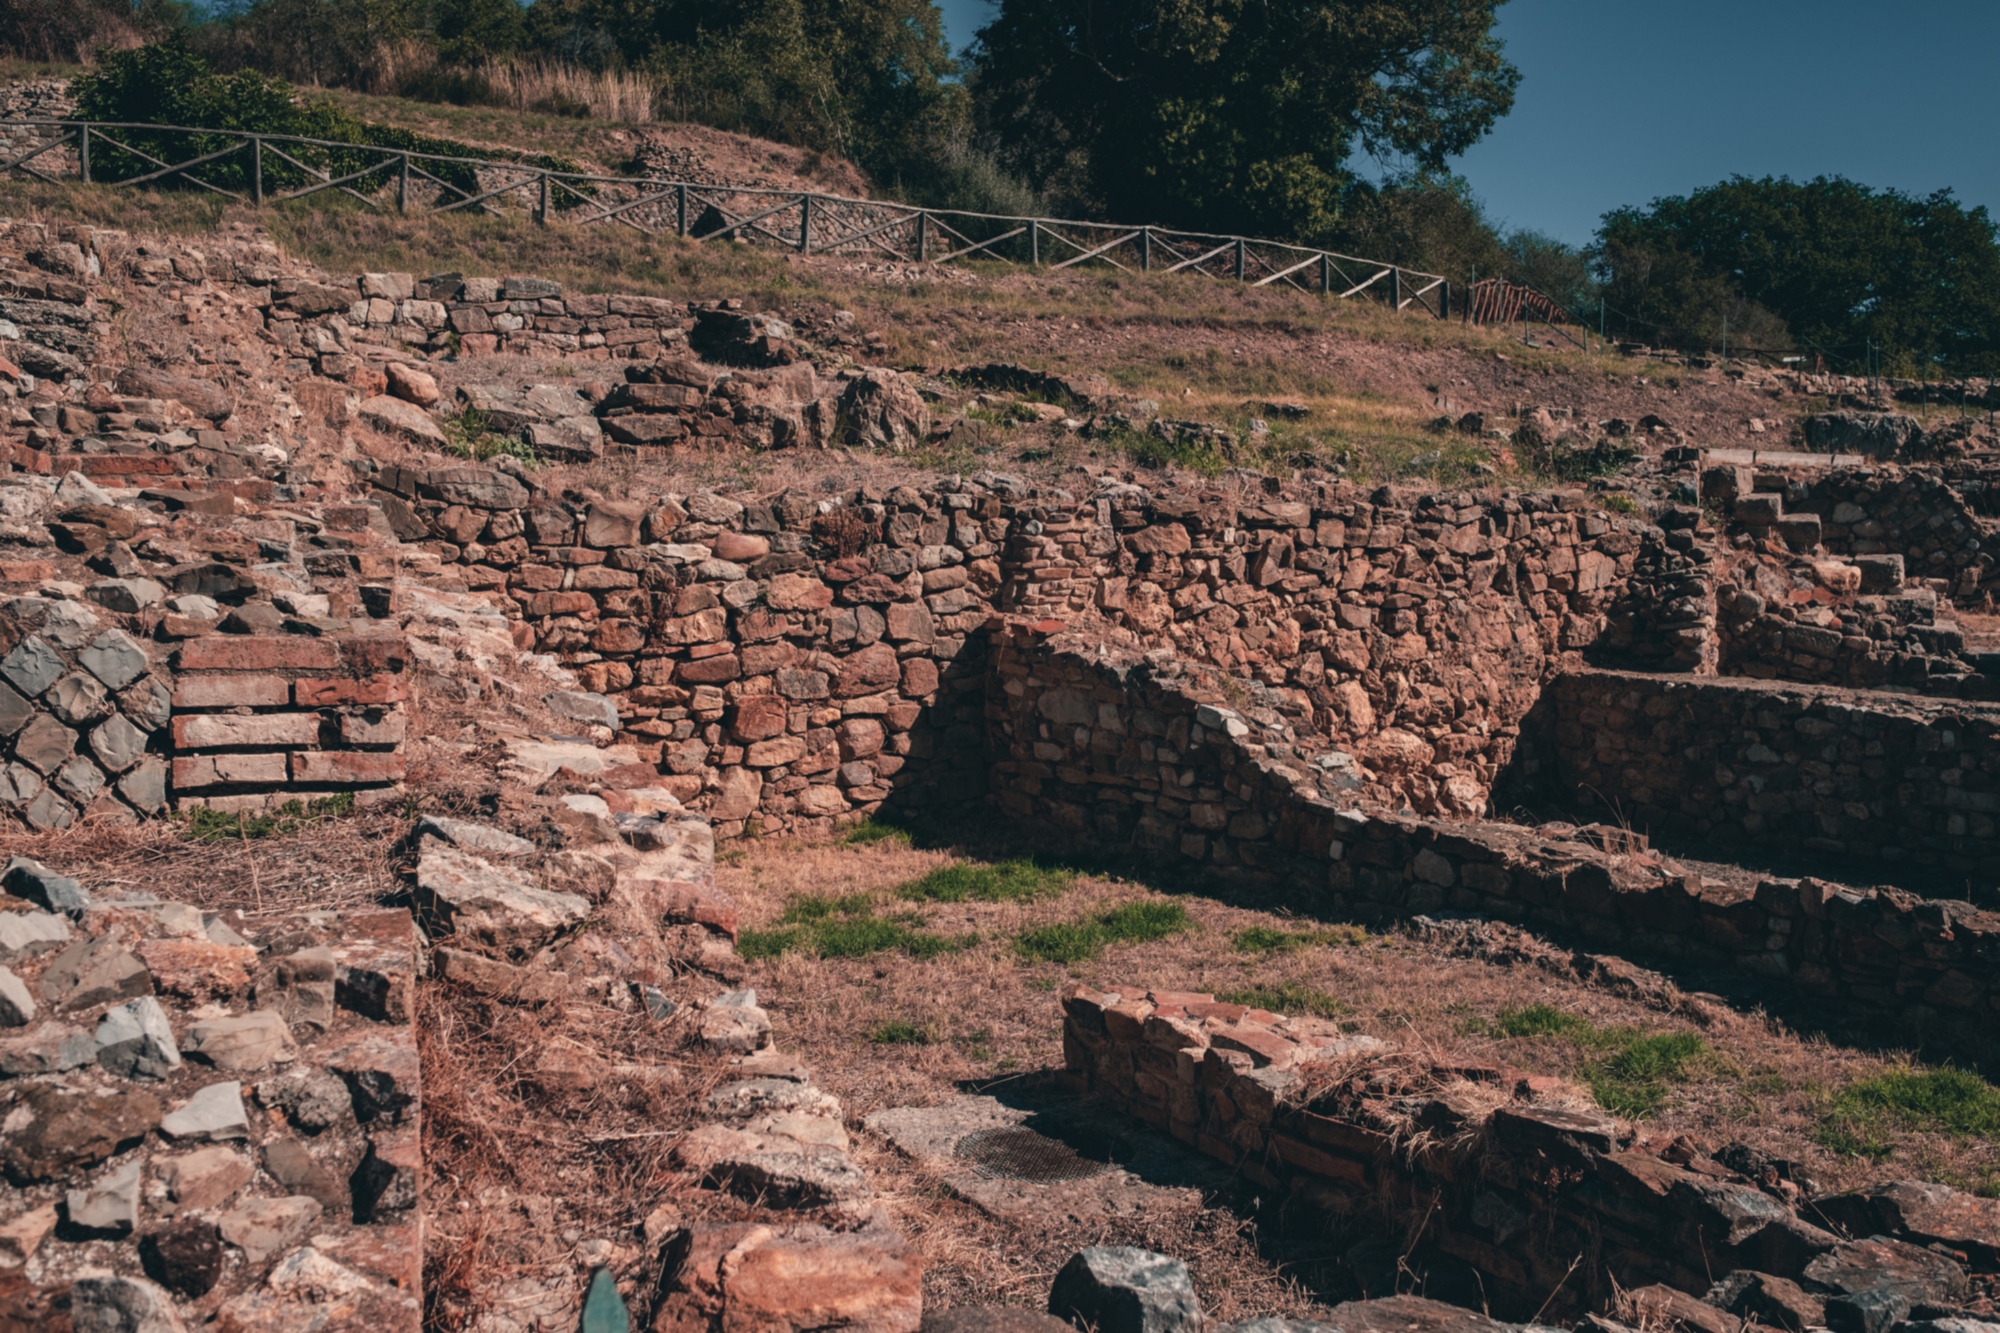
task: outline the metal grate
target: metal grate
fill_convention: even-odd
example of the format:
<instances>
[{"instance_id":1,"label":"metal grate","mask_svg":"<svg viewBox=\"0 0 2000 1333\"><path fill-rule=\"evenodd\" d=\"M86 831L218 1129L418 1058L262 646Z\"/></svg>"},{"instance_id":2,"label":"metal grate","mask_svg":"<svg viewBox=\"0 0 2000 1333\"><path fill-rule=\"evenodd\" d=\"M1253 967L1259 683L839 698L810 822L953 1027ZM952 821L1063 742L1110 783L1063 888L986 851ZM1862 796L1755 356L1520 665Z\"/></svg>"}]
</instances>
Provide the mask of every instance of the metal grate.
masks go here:
<instances>
[{"instance_id":1,"label":"metal grate","mask_svg":"<svg viewBox=\"0 0 2000 1333\"><path fill-rule=\"evenodd\" d=\"M1071 1145L1022 1126L1008 1126L977 1131L960 1140L954 1149L955 1155L970 1162L981 1176L1045 1183L1086 1179L1106 1171L1107 1163L1083 1157Z\"/></svg>"}]
</instances>

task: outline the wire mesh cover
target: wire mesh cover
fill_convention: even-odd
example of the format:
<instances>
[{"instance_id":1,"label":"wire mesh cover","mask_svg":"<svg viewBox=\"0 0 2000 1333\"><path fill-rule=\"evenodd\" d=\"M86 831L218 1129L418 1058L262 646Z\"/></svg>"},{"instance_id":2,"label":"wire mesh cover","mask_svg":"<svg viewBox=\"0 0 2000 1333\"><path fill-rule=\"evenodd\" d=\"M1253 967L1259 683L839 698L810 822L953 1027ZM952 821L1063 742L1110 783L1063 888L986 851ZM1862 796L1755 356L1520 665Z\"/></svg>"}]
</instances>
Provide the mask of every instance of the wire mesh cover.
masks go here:
<instances>
[{"instance_id":1,"label":"wire mesh cover","mask_svg":"<svg viewBox=\"0 0 2000 1333\"><path fill-rule=\"evenodd\" d=\"M1081 1156L1071 1145L1022 1126L1008 1126L977 1131L960 1140L954 1150L955 1155L970 1162L979 1175L1043 1183L1087 1179L1105 1171L1108 1164Z\"/></svg>"}]
</instances>

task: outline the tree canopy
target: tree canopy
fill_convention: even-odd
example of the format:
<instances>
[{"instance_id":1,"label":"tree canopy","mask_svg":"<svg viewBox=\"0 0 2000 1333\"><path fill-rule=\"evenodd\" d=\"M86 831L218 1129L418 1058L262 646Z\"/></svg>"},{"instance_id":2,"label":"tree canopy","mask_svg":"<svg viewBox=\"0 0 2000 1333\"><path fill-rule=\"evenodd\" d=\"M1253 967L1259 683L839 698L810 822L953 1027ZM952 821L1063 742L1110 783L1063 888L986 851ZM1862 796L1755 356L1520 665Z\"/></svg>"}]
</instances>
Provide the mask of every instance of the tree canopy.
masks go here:
<instances>
[{"instance_id":1,"label":"tree canopy","mask_svg":"<svg viewBox=\"0 0 2000 1333\"><path fill-rule=\"evenodd\" d=\"M1599 263L1614 324L1623 316L1640 335L1683 345L1715 346L1726 318L1738 346L1784 337L1857 367L1871 345L1894 368L1913 373L1924 364L1985 373L2000 356L2000 250L1993 221L1983 207L1966 208L1947 190L1920 197L1893 190L1876 190L1839 177L1748 179L1740 176L1684 196L1671 196L1606 214L1598 235Z\"/></svg>"},{"instance_id":2,"label":"tree canopy","mask_svg":"<svg viewBox=\"0 0 2000 1333\"><path fill-rule=\"evenodd\" d=\"M1330 238L1338 226L1356 152L1430 172L1478 141L1510 107L1519 77L1493 33L1497 0L1003 0L995 20L979 32L970 72L980 126L995 138L1003 161L1038 189L1125 220L1304 238Z\"/></svg>"}]
</instances>

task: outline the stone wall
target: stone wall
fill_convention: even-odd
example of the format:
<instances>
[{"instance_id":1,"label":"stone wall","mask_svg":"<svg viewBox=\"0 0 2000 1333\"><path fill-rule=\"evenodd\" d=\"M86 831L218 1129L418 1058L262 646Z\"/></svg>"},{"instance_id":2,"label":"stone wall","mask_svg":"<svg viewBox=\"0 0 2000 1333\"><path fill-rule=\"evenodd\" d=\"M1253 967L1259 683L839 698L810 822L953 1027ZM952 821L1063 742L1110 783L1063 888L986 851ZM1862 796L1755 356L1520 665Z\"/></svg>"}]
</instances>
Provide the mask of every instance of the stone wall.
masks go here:
<instances>
[{"instance_id":1,"label":"stone wall","mask_svg":"<svg viewBox=\"0 0 2000 1333\"><path fill-rule=\"evenodd\" d=\"M1821 857L1845 875L1922 873L1962 885L1989 885L2000 870L2000 707L1880 694L1864 695L1821 687L1591 672L1563 677L1546 692L1517 772L1523 796L1601 811L1609 801L1637 828L1717 848Z\"/></svg>"},{"instance_id":2,"label":"stone wall","mask_svg":"<svg viewBox=\"0 0 2000 1333\"><path fill-rule=\"evenodd\" d=\"M1396 1051L1322 1020L1287 1018L1199 994L1119 986L1100 991L1075 983L1065 990L1063 1042L1067 1068L1077 1087L1215 1157L1299 1210L1326 1215L1332 1237L1406 1236L1403 1259L1433 1285L1504 1318L1571 1318L1638 1297L1642 1312L1670 1325L1690 1309L1698 1318L1679 1327L1730 1327L1725 1310L1779 1327L1885 1331L1920 1303L1951 1307L1966 1300L1969 1274L2000 1269L2000 1203L1912 1182L1807 1202L1786 1165L1734 1146L1718 1151L1728 1166L1672 1135L1650 1140L1597 1110L1583 1089L1480 1060ZM1917 1280L1898 1290L1899 1308L1859 1295L1861 1272L1887 1268ZM1783 1295L1737 1307L1744 1291L1772 1292ZM1696 1296L1715 1302L1704 1325Z\"/></svg>"},{"instance_id":3,"label":"stone wall","mask_svg":"<svg viewBox=\"0 0 2000 1333\"><path fill-rule=\"evenodd\" d=\"M392 792L403 777L410 656L402 634L389 632L338 638L211 635L189 640L173 654L172 786L176 801L224 810L257 809L289 799L352 791L365 800Z\"/></svg>"},{"instance_id":4,"label":"stone wall","mask_svg":"<svg viewBox=\"0 0 2000 1333\"><path fill-rule=\"evenodd\" d=\"M624 729L664 763L683 799L706 800L727 836L754 815L766 828L874 810L892 793L931 794L934 753L963 758L976 744L983 630L996 612L1087 620L1113 643L1159 648L1251 678L1300 732L1344 748L1384 802L1476 814L1541 686L1598 638L1643 550L1664 552L1645 576L1684 580L1696 562L1661 545L1658 530L1537 497L1477 502L1470 496L1428 496L1405 511L1351 487L1321 487L1310 501L1222 492L1158 496L1107 478L1086 498L989 474L939 486L734 497L695 492L647 504L533 489L534 477L469 467L377 475L378 497L399 536L424 539L466 587L493 592L520 623L519 643L575 669L586 688L614 697ZM957 777L955 798L975 790Z\"/></svg>"},{"instance_id":5,"label":"stone wall","mask_svg":"<svg viewBox=\"0 0 2000 1333\"><path fill-rule=\"evenodd\" d=\"M1610 952L1777 983L1810 1000L1822 1018L1991 1066L2000 1058L1992 1027L2000 1002L1993 965L2000 957L2000 915L1960 902L1929 901L1894 889L1852 890L1812 880L1766 879L1753 889L1688 874L1621 829L1536 828L1365 812L1349 804L1350 774L1251 698L1239 709L1225 701L1221 680L1166 658L1107 654L1082 636L1048 638L1018 625L995 647L994 670L1001 687L989 698L994 799L1005 814L1060 846L1132 853L1282 890L1300 911L1371 920L1442 911L1497 917ZM1626 716L1564 722L1565 735L1601 736L1614 746L1635 735L1648 698L1673 699L1672 715L1736 735L1758 701L1810 697L1805 689L1765 690L1621 673L1591 673L1559 679L1549 696L1619 704ZM1909 719L1861 713L1848 697L1800 714L1825 745L1887 743L1897 753L1928 744L1933 765L1965 747L1984 753L1974 734L1984 724L1927 701L1908 701ZM1675 781L1663 746L1631 760L1632 773L1603 774L1600 789L1635 802L1634 780ZM1964 772L1968 784L1993 778Z\"/></svg>"}]
</instances>

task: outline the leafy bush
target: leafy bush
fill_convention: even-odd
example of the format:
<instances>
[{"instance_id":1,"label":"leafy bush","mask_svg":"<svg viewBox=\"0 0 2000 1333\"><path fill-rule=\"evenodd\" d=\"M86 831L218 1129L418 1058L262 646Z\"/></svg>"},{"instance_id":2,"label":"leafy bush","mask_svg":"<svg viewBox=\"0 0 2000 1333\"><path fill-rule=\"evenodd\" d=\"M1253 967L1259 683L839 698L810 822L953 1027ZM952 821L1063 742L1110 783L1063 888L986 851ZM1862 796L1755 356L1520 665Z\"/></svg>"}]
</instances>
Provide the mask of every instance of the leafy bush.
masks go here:
<instances>
[{"instance_id":1,"label":"leafy bush","mask_svg":"<svg viewBox=\"0 0 2000 1333\"><path fill-rule=\"evenodd\" d=\"M252 156L246 144L232 136L197 132L208 129L287 136L569 171L579 167L565 158L498 154L449 140L370 123L326 101L304 99L286 82L246 69L218 76L178 33L163 42L108 55L99 69L74 81L79 119L185 127L188 132L116 131L113 136L133 151L93 139L92 176L108 181L133 179L160 170L149 158L172 164L213 153L228 154L197 169L204 182L244 194L251 190ZM364 172L349 187L364 195L388 185L399 166L363 149L285 144L282 151L331 179ZM321 178L288 163L269 147L262 156L266 192L285 192L316 183ZM428 162L423 169L458 190L478 194L477 168L469 163ZM551 207L574 207L588 192L557 184L551 191ZM162 188L194 188L175 176L161 180Z\"/></svg>"}]
</instances>

